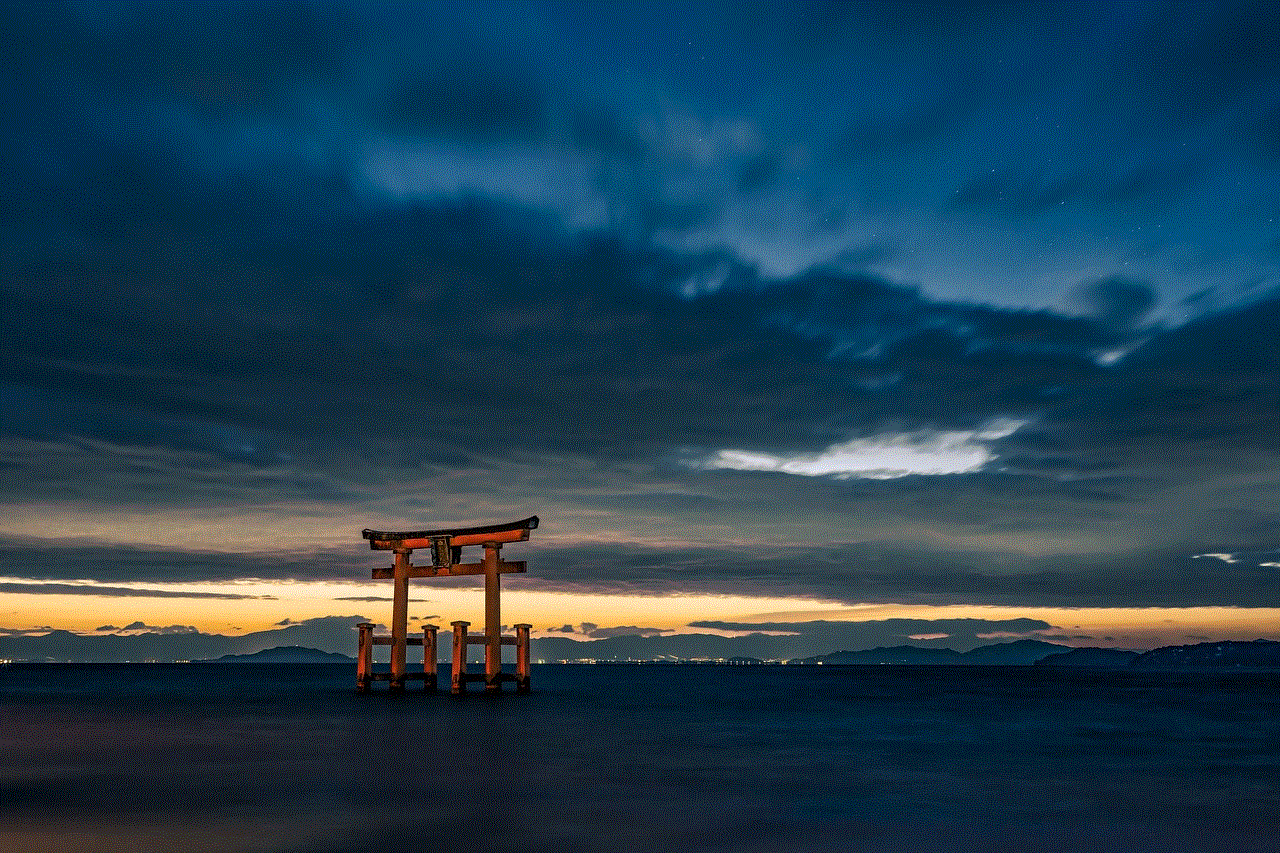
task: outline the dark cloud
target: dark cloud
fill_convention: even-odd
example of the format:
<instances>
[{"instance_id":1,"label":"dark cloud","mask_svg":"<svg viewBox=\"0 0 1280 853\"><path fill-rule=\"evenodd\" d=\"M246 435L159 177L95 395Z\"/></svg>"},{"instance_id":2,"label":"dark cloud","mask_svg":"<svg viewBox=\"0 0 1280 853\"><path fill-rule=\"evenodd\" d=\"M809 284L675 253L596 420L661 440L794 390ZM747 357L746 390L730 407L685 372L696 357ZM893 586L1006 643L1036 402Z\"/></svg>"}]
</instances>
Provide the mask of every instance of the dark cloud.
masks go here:
<instances>
[{"instance_id":1,"label":"dark cloud","mask_svg":"<svg viewBox=\"0 0 1280 853\"><path fill-rule=\"evenodd\" d=\"M420 76L398 83L396 89L384 98L378 115L387 131L412 137L422 136L487 144L515 140L538 140L547 132L546 108L540 94L530 86L527 80L471 79L457 77L456 73L444 71L435 76Z\"/></svg>"},{"instance_id":2,"label":"dark cloud","mask_svg":"<svg viewBox=\"0 0 1280 853\"><path fill-rule=\"evenodd\" d=\"M135 621L118 629L119 632L132 631L143 631L157 635L194 635L200 633L194 626L173 625L167 626L153 626L140 621Z\"/></svg>"},{"instance_id":3,"label":"dark cloud","mask_svg":"<svg viewBox=\"0 0 1280 853\"><path fill-rule=\"evenodd\" d=\"M993 444L998 457L987 473L879 481L837 481L780 474L651 467L645 475L681 484L669 493L576 493L572 483L542 476L542 483L580 506L601 508L691 532L737 525L756 530L785 529L778 547L754 551L596 546L570 551L532 550L537 570L522 582L554 589L797 593L845 600L982 601L1023 604L1267 605L1266 570L1255 561L1219 566L1189 558L1206 550L1263 552L1274 543L1275 516L1258 497L1267 485L1242 453L1267 454L1268 400L1275 383L1263 332L1276 322L1274 303L1265 303L1161 333L1114 367L1100 367L1081 357L1065 360L1027 352L1032 345L1068 347L1076 328L1081 347L1106 339L1086 321L970 309L965 316L989 343L981 357L948 343L928 349L919 335L864 363L901 375L893 388L866 395L846 389L846 410L862 398L883 397L883 425L915 412L918 422L959 427L980 420L991 400L1041 401L1035 424ZM79 544L69 551L56 542L6 542L7 563L22 577L51 580L86 575L102 581L229 579L244 577L352 578L366 576L371 557L353 546L348 550L307 554L217 554ZM830 429L791 420L791 435L770 440L768 427L704 438L706 447L796 448L802 432ZM1207 505L1185 506L1167 489L1227 477L1240 480ZM1018 555L1011 543L1066 538L1088 545L1085 554ZM930 527L969 542L968 549L942 550L922 544ZM933 380L932 376L965 377L965 368L988 385L981 394ZM580 447L624 449L602 423L601 432L582 434ZM1163 505L1164 520L1145 520L1138 537L1126 519ZM1019 384L992 394L991 376L1003 359L1008 380ZM871 539L864 545L825 550L820 544L847 535ZM659 447L665 429L650 420L642 431ZM767 522L784 508L806 521ZM1054 395L1038 393L1056 382L1066 386ZM953 415L938 412L947 400L959 410ZM796 538L820 545L813 549L797 548ZM887 292L863 281L863 293ZM696 420L681 431L688 441ZM633 447L622 458L641 458Z\"/></svg>"},{"instance_id":4,"label":"dark cloud","mask_svg":"<svg viewBox=\"0 0 1280 853\"><path fill-rule=\"evenodd\" d=\"M733 631L764 632L780 632L786 636L772 641L788 648L810 648L827 647L833 650L859 650L880 646L912 645L963 650L981 645L991 636L1014 637L1038 637L1053 627L1043 620L1024 618L1003 620L963 619L897 619L858 621L840 621L768 622L760 623L708 620L691 622L688 627Z\"/></svg>"},{"instance_id":5,"label":"dark cloud","mask_svg":"<svg viewBox=\"0 0 1280 853\"><path fill-rule=\"evenodd\" d=\"M691 633L621 626L614 628L589 627L588 640L546 636L533 640L533 655L546 659L594 657L602 659L725 658L734 656L785 659L847 649L854 650L879 646L913 645L963 650L990 643L990 638L1039 637L1051 626L1041 620L937 620L895 619L864 622L831 622L825 621L770 623L694 622ZM269 648L298 645L351 654L356 645L355 626L364 617L322 617L240 636L205 634L186 626L154 627L137 621L113 634L78 634L66 631L0 632L0 657L23 660L190 660L249 653ZM698 632L697 628L749 632L744 636L729 637ZM914 641L911 635L927 637Z\"/></svg>"},{"instance_id":6,"label":"dark cloud","mask_svg":"<svg viewBox=\"0 0 1280 853\"><path fill-rule=\"evenodd\" d=\"M279 104L277 99L302 83L332 79L344 70L346 56L339 12L301 3L270 2L183 6L180 13L146 4L123 4L111 7L54 3L5 11L6 27L15 37L4 68L14 76L7 82L22 87L42 84L63 87L60 94L74 96L86 80L96 80L104 91L139 96L163 96L213 108L237 110Z\"/></svg>"},{"instance_id":7,"label":"dark cloud","mask_svg":"<svg viewBox=\"0 0 1280 853\"><path fill-rule=\"evenodd\" d=\"M360 616L343 617L330 616L310 619L287 626L235 636L203 633L189 626L156 627L137 621L111 634L85 634L56 630L0 638L0 656L20 660L91 661L186 660L216 658L228 654L246 654L280 646L303 646L352 654L356 645L356 625L366 619Z\"/></svg>"},{"instance_id":8,"label":"dark cloud","mask_svg":"<svg viewBox=\"0 0 1280 853\"><path fill-rule=\"evenodd\" d=\"M664 629L649 627L625 626L616 626L614 627L599 627L587 632L587 636L592 639L603 639L615 637L631 636L648 637L660 635L673 632L669 629Z\"/></svg>"},{"instance_id":9,"label":"dark cloud","mask_svg":"<svg viewBox=\"0 0 1280 853\"><path fill-rule=\"evenodd\" d=\"M436 424L414 455L452 465L472 453L533 442L600 451L598 436L610 436L619 453L639 445L713 444L732 422L776 443L828 443L900 412L894 388L877 394L855 393L860 372L874 382L943 355L921 349L942 344L958 350L969 343L955 333L915 331L920 323L981 324L980 334L992 347L1039 341L1068 350L1107 343L1112 337L1086 323L1044 315L1016 330L1000 312L932 305L918 295L872 279L813 277L753 288L751 270L714 258L631 252L607 239L574 248L564 236L494 226L494 208L468 205L405 212L348 232L344 243L364 242L383 268L361 272L360 287L373 289L356 316L344 312L361 301L349 283L347 296L295 303L284 317L281 293L255 292L264 311L249 318L219 295L187 292L188 308L213 317L236 312L214 337L145 322L127 298L97 316L99 335L91 342L49 346L47 311L29 301L15 310L30 322L22 337L30 342L22 373L24 385L47 388L28 404L59 411L57 428L116 442L163 442L174 450L216 455L219 470L229 461L255 467L263 485L336 501L351 497L350 489L288 465L300 443L358 427L370 441L399 432L410 446L424 433L322 418L313 395L342 396L350 407L365 393L360 378L391 367L405 386L430 384L436 393L459 399L500 373L513 382L540 383L539 406L518 396L494 402L519 416L497 420L512 426L488 431L487 448L473 444L482 433L460 421L448 434ZM386 346L359 332L401 311L429 309L453 317L454 345ZM830 348L915 333L882 359L830 360ZM1039 402L1030 388L1006 400L974 387L971 398L984 397L986 411L960 408L966 421ZM708 269L718 269L725 285L697 300L682 299L679 288ZM551 426L571 400L587 393L603 403L569 425ZM48 399L54 388L81 388L93 403L79 402L70 411ZM934 423L951 419L941 404L896 416ZM810 406L837 418L817 429L794 429ZM301 311L311 331L302 337L272 327ZM711 387L734 409L713 415L701 402ZM205 375L217 358L223 379L193 387L185 377ZM473 321L462 306L474 300L494 306L482 322ZM253 388L254 396L229 406L229 387ZM924 403L910 379L900 386L914 407ZM381 424L408 423L407 412L388 412ZM114 365L112 383L98 382L102 362ZM319 431L308 435L280 434L281 429ZM32 417L31 430L55 426ZM142 336L154 332L151 348L141 348ZM407 245L390 239L397 232L410 237ZM170 324L192 326L179 314Z\"/></svg>"},{"instance_id":10,"label":"dark cloud","mask_svg":"<svg viewBox=\"0 0 1280 853\"><path fill-rule=\"evenodd\" d=\"M394 599L389 596L371 596L342 596L334 597L334 601L380 602L390 602ZM415 603L425 603L430 601L430 599L422 599L410 598L409 601Z\"/></svg>"},{"instance_id":11,"label":"dark cloud","mask_svg":"<svg viewBox=\"0 0 1280 853\"><path fill-rule=\"evenodd\" d=\"M1156 295L1150 284L1119 278L1110 278L1079 285L1071 295L1072 303L1089 314L1112 325L1123 328L1134 326L1153 310L1156 303Z\"/></svg>"},{"instance_id":12,"label":"dark cloud","mask_svg":"<svg viewBox=\"0 0 1280 853\"><path fill-rule=\"evenodd\" d=\"M99 582L158 582L225 581L245 578L368 579L369 562L367 549L363 554L353 546L348 552L303 554L198 552L181 549L149 549L130 546L56 540L0 540L0 551L4 564L21 577L32 579L21 586L36 588L22 591L60 593L239 599L258 597L231 593L194 593L178 590L136 590L130 587L116 587L68 583L37 583L43 580L63 580L69 577L90 577Z\"/></svg>"},{"instance_id":13,"label":"dark cloud","mask_svg":"<svg viewBox=\"0 0 1280 853\"><path fill-rule=\"evenodd\" d=\"M203 446L178 429L151 375L161 368L195 376L201 365L156 364L121 375L118 389L96 387L97 403L55 407L53 386L26 372L17 422L42 446L44 475L10 480L14 495L83 497L85 458L118 497L145 505L193 499L188 485L196 477L210 506L245 497L346 503L363 499L408 464L428 476L487 457L491 465L475 467L477 488L500 475L491 462L518 452L641 466L639 479L598 471L599 493L548 473L538 481L574 504L678 523L682 529L740 523L757 527L782 507L808 515L809 541L826 541L852 517L942 525L975 541L1040 533L1098 538L1098 525L1139 512L1164 484L1251 470L1240 450L1267 453L1267 402L1275 380L1264 332L1276 322L1274 301L1149 334L1151 340L1114 365L1097 364L1091 353L1127 343L1147 297L1139 284L1107 282L1088 291L1103 319L945 303L878 279L823 272L764 283L739 269L720 290L686 301L667 285L698 267L673 255L636 256L607 241L544 256L546 287L511 277L479 289L479 262L456 254L445 238L464 222L481 224L480 209L415 213L442 234L421 245L430 257L455 256L447 275L508 316L501 336L457 315L460 347L425 358L424 346L359 350L356 337L339 346L362 363L396 364L401 383L432 388L449 399L466 398L502 375L540 391L492 401L508 414L494 421L491 410L463 409L446 425L413 417L418 400L389 398L377 420L333 421L309 399L356 411L368 390L348 362L302 338L283 360L181 392L208 438ZM674 449L812 452L862 433L976 428L992 417L1027 417L1033 424L991 445L997 456L986 472L942 478L834 482L774 473L708 472L681 466ZM352 550L302 555L231 555L90 546L70 556L85 567L72 573L101 580L362 577L368 562ZM1122 558L1141 574L1109 589L1171 602L1167 586L1152 592L1142 580L1208 546L1189 540L1195 531L1232 543L1229 550L1265 547L1275 523L1243 484L1209 517L1183 507L1144 533L1161 537L1147 556ZM1023 560L1028 577L987 579L981 566L1007 549L975 544L973 553L942 559L957 568L954 584L938 586L909 567L937 555L901 551L899 593L914 576L921 588L963 595L1082 600L1104 595L1105 564L1055 573ZM13 542L4 546L25 577L61 580L72 568L56 543ZM1197 600L1256 601L1227 584L1176 587ZM227 449L274 446L311 460L227 459ZM345 446L364 460L341 476L312 462ZM831 573L851 598L876 590L842 567ZM827 593L831 585L797 574L769 587ZM151 423L146 431L121 432L108 416L120 410ZM498 235L471 230L471 239L489 243L488 268L503 259ZM375 312L419 298L407 285L396 285ZM446 308L458 298L426 281L423 295ZM1096 580L1051 587L1075 570ZM589 291L586 280L614 282L615 290ZM609 582L584 559L583 577ZM65 419L59 423L37 415L42 404ZM591 410L574 409L583 397L598 401ZM663 492L644 487L645 480L665 481ZM635 284L636 269L659 275ZM62 469L49 451L62 446ZM67 442L67 430L90 436Z\"/></svg>"},{"instance_id":14,"label":"dark cloud","mask_svg":"<svg viewBox=\"0 0 1280 853\"><path fill-rule=\"evenodd\" d=\"M1055 443L1063 450L1070 443L1111 464L1115 470L1144 471L1151 477L1161 470L1180 470L1193 477L1247 470L1259 453L1267 457L1274 451L1272 412L1278 383L1275 353L1267 332L1280 318L1280 301L1272 299L1244 308L1202 318L1179 328L1154 336L1118 363L1114 371L1062 406L1047 409L1039 429L1056 432ZM1012 445L1032 434L1008 442Z\"/></svg>"},{"instance_id":15,"label":"dark cloud","mask_svg":"<svg viewBox=\"0 0 1280 853\"><path fill-rule=\"evenodd\" d=\"M276 596L202 592L175 590L161 590L80 583L40 583L6 582L0 584L0 592L24 594L88 595L93 596L122 597L173 598L232 600L275 600Z\"/></svg>"},{"instance_id":16,"label":"dark cloud","mask_svg":"<svg viewBox=\"0 0 1280 853\"><path fill-rule=\"evenodd\" d=\"M1221 107L1243 92L1274 82L1273 60L1280 46L1274 27L1266 25L1274 19L1274 9L1269 3L1248 0L1202 7L1185 6L1175 26L1165 26L1163 17L1137 18L1121 61L1125 64L1115 81L1121 86L1131 86L1139 96L1159 110L1168 119L1192 120Z\"/></svg>"},{"instance_id":17,"label":"dark cloud","mask_svg":"<svg viewBox=\"0 0 1280 853\"><path fill-rule=\"evenodd\" d=\"M575 110L569 126L569 139L572 145L584 151L631 164L642 164L655 161L657 154L624 120L607 107L583 105Z\"/></svg>"},{"instance_id":18,"label":"dark cloud","mask_svg":"<svg viewBox=\"0 0 1280 853\"><path fill-rule=\"evenodd\" d=\"M785 660L842 650L856 651L870 648L909 645L927 648L949 648L964 651L991 643L992 639L1039 638L1051 627L1045 621L1027 619L1003 620L935 620L895 619L860 622L832 622L826 621L763 623L702 621L689 624L694 633L677 632L653 633L643 637L635 630L585 642L565 637L544 637L534 640L532 651L538 657L552 660L589 658L609 660L756 657L762 659ZM738 636L701 633L697 629L749 632Z\"/></svg>"},{"instance_id":19,"label":"dark cloud","mask_svg":"<svg viewBox=\"0 0 1280 853\"><path fill-rule=\"evenodd\" d=\"M14 592L67 592L69 577L113 583L244 578L367 579L371 556L357 548L359 527L542 514L561 541L600 540L590 547L528 548L538 570L515 582L556 589L797 594L846 601L1260 605L1274 598L1259 559L1214 566L1192 554L1275 548L1275 241L1265 216L1275 177L1258 173L1275 78L1263 6L1111 10L1119 47L1098 43L1095 11L1029 6L878 12L838 6L690 11L679 39L626 7L585 15L551 6L543 43L508 42L511 10L414 12L286 6L52 6L8 7L0 170L4 361L0 371L0 487L11 516L150 514L173 527L246 509L231 525L273 529L307 519L350 519L351 547L294 552L266 541L235 553L40 538L14 522L0 548ZM871 480L716 468L706 462L725 450L792 458L861 440L907 443L964 434L990 458L964 473ZM645 32L593 54L602 32ZM1004 436L979 437L1002 422L1024 425ZM136 595L125 586L96 586L94 594Z\"/></svg>"},{"instance_id":20,"label":"dark cloud","mask_svg":"<svg viewBox=\"0 0 1280 853\"><path fill-rule=\"evenodd\" d=\"M968 178L949 196L948 203L953 211L987 213L1024 221L1040 217L1048 218L1064 215L1077 207L1097 216L1102 221L1111 216L1145 217L1170 212L1194 189L1195 181L1202 176L1203 168L1180 162L1165 164L1150 164L1121 171L1094 172L1083 174L1057 175L1047 170L1021 173L995 170ZM1157 239L1155 234L1147 234L1148 241Z\"/></svg>"},{"instance_id":21,"label":"dark cloud","mask_svg":"<svg viewBox=\"0 0 1280 853\"><path fill-rule=\"evenodd\" d=\"M869 601L939 605L979 602L1011 606L1107 607L1119 605L1143 607L1216 606L1273 607L1275 570L1256 557L1229 564L1194 559L1186 554L1137 551L1122 554L1103 547L1089 555L1039 555L977 547L945 552L921 545L867 543L827 548L768 547L737 550L624 547L605 543L572 549L536 550L529 557L536 569L518 581L525 588L603 594L693 593L755 595L798 595L853 604ZM996 538L1004 542L1019 538L1014 533ZM823 518L817 527L837 522Z\"/></svg>"}]
</instances>

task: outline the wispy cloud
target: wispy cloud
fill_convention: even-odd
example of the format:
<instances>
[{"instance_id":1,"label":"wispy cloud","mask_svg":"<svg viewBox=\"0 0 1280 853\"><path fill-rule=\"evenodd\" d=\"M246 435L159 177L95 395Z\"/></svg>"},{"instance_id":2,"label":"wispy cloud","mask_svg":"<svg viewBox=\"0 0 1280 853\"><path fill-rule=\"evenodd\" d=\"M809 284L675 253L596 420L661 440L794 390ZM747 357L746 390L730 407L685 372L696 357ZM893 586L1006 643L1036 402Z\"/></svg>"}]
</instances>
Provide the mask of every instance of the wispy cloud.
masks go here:
<instances>
[{"instance_id":1,"label":"wispy cloud","mask_svg":"<svg viewBox=\"0 0 1280 853\"><path fill-rule=\"evenodd\" d=\"M755 471L772 471L805 476L831 476L842 478L888 479L912 475L937 475L965 473L979 470L995 458L989 444L1012 434L1025 422L1015 421L1000 421L972 431L928 432L882 435L833 445L820 453L783 456L737 450L721 450L699 464L707 468Z\"/></svg>"},{"instance_id":2,"label":"wispy cloud","mask_svg":"<svg viewBox=\"0 0 1280 853\"><path fill-rule=\"evenodd\" d=\"M337 596L331 600L338 601L373 602L390 602L394 599L388 596L378 596L371 595L367 596ZM410 598L409 601L415 603L426 603L431 601L431 599Z\"/></svg>"},{"instance_id":3,"label":"wispy cloud","mask_svg":"<svg viewBox=\"0 0 1280 853\"><path fill-rule=\"evenodd\" d=\"M93 583L63 583L17 582L0 582L0 592L41 595L78 595L120 597L238 600L275 600L277 596L206 592L136 587L112 586Z\"/></svg>"}]
</instances>

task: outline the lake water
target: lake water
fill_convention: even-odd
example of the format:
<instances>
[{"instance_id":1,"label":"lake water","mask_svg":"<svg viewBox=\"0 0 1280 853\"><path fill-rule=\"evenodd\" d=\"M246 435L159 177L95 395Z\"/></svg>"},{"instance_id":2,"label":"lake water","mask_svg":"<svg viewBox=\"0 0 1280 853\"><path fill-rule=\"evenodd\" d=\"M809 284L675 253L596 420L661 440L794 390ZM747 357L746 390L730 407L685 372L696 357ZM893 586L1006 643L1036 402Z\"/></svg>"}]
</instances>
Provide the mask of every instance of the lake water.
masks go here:
<instances>
[{"instance_id":1,"label":"lake water","mask_svg":"<svg viewBox=\"0 0 1280 853\"><path fill-rule=\"evenodd\" d=\"M0 851L255 851L325 853L372 850L669 851L1280 851L1280 676L1064 671L1030 667L871 667L535 666L529 696L354 695L354 667L344 665L11 665L0 672Z\"/></svg>"}]
</instances>

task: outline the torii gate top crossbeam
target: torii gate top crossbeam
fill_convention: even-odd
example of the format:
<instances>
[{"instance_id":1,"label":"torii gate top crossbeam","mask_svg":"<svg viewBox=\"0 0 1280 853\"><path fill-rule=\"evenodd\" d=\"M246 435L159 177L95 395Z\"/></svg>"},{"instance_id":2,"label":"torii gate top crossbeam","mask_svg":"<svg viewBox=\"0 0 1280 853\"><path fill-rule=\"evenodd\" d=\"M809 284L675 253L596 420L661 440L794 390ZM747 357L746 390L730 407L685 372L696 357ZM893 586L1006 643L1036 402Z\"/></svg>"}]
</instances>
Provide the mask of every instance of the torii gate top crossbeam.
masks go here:
<instances>
[{"instance_id":1,"label":"torii gate top crossbeam","mask_svg":"<svg viewBox=\"0 0 1280 853\"><path fill-rule=\"evenodd\" d=\"M393 532L364 529L361 536L369 541L372 550L397 550L435 547L434 542L444 539L448 541L450 547L521 541L529 539L529 531L538 527L539 519L537 515L522 520L503 524L423 531Z\"/></svg>"}]
</instances>

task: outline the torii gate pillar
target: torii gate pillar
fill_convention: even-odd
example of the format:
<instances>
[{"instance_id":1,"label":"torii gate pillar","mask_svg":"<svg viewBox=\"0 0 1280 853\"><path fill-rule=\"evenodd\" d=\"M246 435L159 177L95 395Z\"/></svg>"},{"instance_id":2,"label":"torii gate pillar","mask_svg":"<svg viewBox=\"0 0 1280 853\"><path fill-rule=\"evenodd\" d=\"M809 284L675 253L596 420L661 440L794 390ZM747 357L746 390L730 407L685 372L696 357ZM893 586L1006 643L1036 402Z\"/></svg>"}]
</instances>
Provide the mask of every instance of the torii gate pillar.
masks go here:
<instances>
[{"instance_id":1,"label":"torii gate pillar","mask_svg":"<svg viewBox=\"0 0 1280 853\"><path fill-rule=\"evenodd\" d=\"M391 651L391 677L388 692L399 693L404 691L405 682L407 646L408 586L411 550L400 548L394 551L393 582L393 599L391 629L392 644Z\"/></svg>"},{"instance_id":2,"label":"torii gate pillar","mask_svg":"<svg viewBox=\"0 0 1280 853\"><path fill-rule=\"evenodd\" d=\"M499 552L501 543L484 543L485 607L485 691L490 692L497 692L501 690L501 638Z\"/></svg>"}]
</instances>

